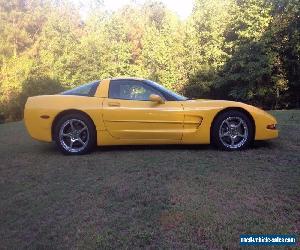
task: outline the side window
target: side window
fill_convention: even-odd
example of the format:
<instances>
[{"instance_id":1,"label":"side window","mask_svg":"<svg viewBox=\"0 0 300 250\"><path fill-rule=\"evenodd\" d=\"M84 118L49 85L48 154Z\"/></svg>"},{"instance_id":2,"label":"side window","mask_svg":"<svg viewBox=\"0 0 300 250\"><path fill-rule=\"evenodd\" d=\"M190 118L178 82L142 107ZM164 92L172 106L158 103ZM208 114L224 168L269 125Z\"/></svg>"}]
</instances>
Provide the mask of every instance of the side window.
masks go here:
<instances>
[{"instance_id":1,"label":"side window","mask_svg":"<svg viewBox=\"0 0 300 250\"><path fill-rule=\"evenodd\" d=\"M76 88L62 92L61 94L64 95L69 95L86 96L94 96L97 89L99 85L100 81L96 81L94 82L88 83L80 86Z\"/></svg>"},{"instance_id":2,"label":"side window","mask_svg":"<svg viewBox=\"0 0 300 250\"><path fill-rule=\"evenodd\" d=\"M134 80L111 80L109 90L109 98L114 99L134 100L143 101L148 101L151 94L154 94L162 96L160 92L147 85L140 81Z\"/></svg>"}]
</instances>

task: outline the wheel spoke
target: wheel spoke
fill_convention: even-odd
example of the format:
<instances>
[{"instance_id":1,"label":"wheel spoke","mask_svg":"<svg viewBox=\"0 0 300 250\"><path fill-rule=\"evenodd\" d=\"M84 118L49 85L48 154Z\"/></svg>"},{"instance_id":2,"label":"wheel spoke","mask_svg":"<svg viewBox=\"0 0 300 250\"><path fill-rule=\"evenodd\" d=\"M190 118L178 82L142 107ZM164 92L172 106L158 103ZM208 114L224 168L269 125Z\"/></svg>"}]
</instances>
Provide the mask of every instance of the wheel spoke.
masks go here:
<instances>
[{"instance_id":1,"label":"wheel spoke","mask_svg":"<svg viewBox=\"0 0 300 250\"><path fill-rule=\"evenodd\" d=\"M79 139L78 137L78 140L76 140L84 146L85 144L80 137Z\"/></svg>"},{"instance_id":2,"label":"wheel spoke","mask_svg":"<svg viewBox=\"0 0 300 250\"><path fill-rule=\"evenodd\" d=\"M85 126L77 132L79 132L80 135L83 131L87 130L87 126Z\"/></svg>"},{"instance_id":3,"label":"wheel spoke","mask_svg":"<svg viewBox=\"0 0 300 250\"><path fill-rule=\"evenodd\" d=\"M221 133L221 137L229 137L230 135L229 131L226 132L222 134Z\"/></svg>"},{"instance_id":4,"label":"wheel spoke","mask_svg":"<svg viewBox=\"0 0 300 250\"><path fill-rule=\"evenodd\" d=\"M230 137L231 141L231 146L233 147L235 143L235 139L232 137Z\"/></svg>"},{"instance_id":5,"label":"wheel spoke","mask_svg":"<svg viewBox=\"0 0 300 250\"><path fill-rule=\"evenodd\" d=\"M246 138L246 135L244 134L238 133L237 136L239 137Z\"/></svg>"},{"instance_id":6,"label":"wheel spoke","mask_svg":"<svg viewBox=\"0 0 300 250\"><path fill-rule=\"evenodd\" d=\"M235 128L240 128L242 124L242 120L239 120L239 122L236 126L235 124Z\"/></svg>"},{"instance_id":7,"label":"wheel spoke","mask_svg":"<svg viewBox=\"0 0 300 250\"><path fill-rule=\"evenodd\" d=\"M64 137L68 137L71 138L71 134L69 133L62 133L63 138Z\"/></svg>"},{"instance_id":8,"label":"wheel spoke","mask_svg":"<svg viewBox=\"0 0 300 250\"><path fill-rule=\"evenodd\" d=\"M224 123L227 125L228 129L229 128L232 126L230 124L226 119Z\"/></svg>"},{"instance_id":9,"label":"wheel spoke","mask_svg":"<svg viewBox=\"0 0 300 250\"><path fill-rule=\"evenodd\" d=\"M70 124L72 132L76 131L75 130L73 122L73 120L70 120L69 124Z\"/></svg>"},{"instance_id":10,"label":"wheel spoke","mask_svg":"<svg viewBox=\"0 0 300 250\"><path fill-rule=\"evenodd\" d=\"M71 139L70 143L70 147L72 150L73 146L74 140L73 142Z\"/></svg>"}]
</instances>

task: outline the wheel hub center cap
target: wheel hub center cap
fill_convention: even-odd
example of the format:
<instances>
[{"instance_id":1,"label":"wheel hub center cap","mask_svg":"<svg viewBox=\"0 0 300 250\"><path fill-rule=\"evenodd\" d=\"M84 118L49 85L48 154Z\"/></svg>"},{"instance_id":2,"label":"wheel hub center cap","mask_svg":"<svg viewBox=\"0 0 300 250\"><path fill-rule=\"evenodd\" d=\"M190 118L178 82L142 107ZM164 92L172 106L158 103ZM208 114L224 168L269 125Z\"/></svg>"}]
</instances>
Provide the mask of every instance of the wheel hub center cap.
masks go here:
<instances>
[{"instance_id":1,"label":"wheel hub center cap","mask_svg":"<svg viewBox=\"0 0 300 250\"><path fill-rule=\"evenodd\" d=\"M238 133L237 129L232 127L232 129L231 127L229 132L231 137L235 138L236 136L237 138Z\"/></svg>"},{"instance_id":2,"label":"wheel hub center cap","mask_svg":"<svg viewBox=\"0 0 300 250\"><path fill-rule=\"evenodd\" d=\"M73 141L80 139L79 138L79 132L77 131L75 131L71 133L71 137Z\"/></svg>"}]
</instances>

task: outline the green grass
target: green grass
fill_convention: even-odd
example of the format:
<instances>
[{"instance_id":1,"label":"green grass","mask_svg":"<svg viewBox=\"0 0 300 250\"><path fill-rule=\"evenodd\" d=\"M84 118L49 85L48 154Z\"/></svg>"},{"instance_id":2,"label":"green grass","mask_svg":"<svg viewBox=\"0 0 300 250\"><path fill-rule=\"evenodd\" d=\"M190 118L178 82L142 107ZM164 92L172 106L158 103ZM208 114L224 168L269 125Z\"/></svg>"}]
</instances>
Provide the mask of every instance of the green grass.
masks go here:
<instances>
[{"instance_id":1,"label":"green grass","mask_svg":"<svg viewBox=\"0 0 300 250\"><path fill-rule=\"evenodd\" d=\"M53 144L42 144L29 138L22 122L0 125L0 249L23 248L76 248L80 249L109 248L165 248L232 249L239 248L239 235L245 233L279 233L292 233L299 235L300 221L300 111L277 111L273 113L279 120L280 138L273 141L257 143L252 149L241 152L226 152L218 151L208 146L163 146L119 147L99 148L89 156L67 157L60 154Z\"/></svg>"}]
</instances>

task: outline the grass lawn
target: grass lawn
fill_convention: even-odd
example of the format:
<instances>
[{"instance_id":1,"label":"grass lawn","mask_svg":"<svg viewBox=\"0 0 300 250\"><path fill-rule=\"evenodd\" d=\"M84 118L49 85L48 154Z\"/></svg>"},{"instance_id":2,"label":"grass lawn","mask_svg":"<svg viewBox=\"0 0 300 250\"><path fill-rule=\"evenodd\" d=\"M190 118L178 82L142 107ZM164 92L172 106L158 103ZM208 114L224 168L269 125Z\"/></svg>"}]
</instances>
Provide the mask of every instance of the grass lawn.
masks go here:
<instances>
[{"instance_id":1,"label":"grass lawn","mask_svg":"<svg viewBox=\"0 0 300 250\"><path fill-rule=\"evenodd\" d=\"M300 111L274 111L279 123L280 137L273 141L256 143L252 149L241 152L226 152L218 151L208 146L144 146L99 148L90 155L71 157L62 156L52 144L39 143L29 138L22 122L0 125L0 249L23 248L63 248L67 249L100 248L163 248L234 249L239 248L239 235L244 233L267 234L281 234L292 233L299 236L300 226Z\"/></svg>"}]
</instances>

